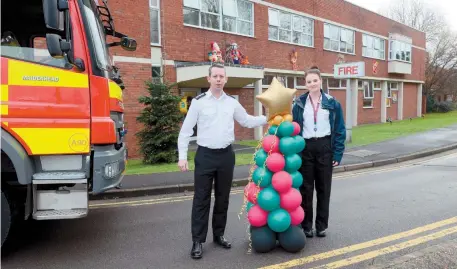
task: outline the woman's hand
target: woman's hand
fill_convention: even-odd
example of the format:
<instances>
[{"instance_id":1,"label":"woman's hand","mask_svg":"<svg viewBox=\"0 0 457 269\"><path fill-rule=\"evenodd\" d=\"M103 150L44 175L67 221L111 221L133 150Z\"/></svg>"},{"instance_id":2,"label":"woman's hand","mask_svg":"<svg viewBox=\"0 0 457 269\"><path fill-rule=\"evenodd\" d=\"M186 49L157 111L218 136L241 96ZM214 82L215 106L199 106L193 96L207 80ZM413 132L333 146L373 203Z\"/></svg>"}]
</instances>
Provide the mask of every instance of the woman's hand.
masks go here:
<instances>
[{"instance_id":1,"label":"woman's hand","mask_svg":"<svg viewBox=\"0 0 457 269\"><path fill-rule=\"evenodd\" d=\"M338 166L340 164L336 161L333 161L333 166Z\"/></svg>"}]
</instances>

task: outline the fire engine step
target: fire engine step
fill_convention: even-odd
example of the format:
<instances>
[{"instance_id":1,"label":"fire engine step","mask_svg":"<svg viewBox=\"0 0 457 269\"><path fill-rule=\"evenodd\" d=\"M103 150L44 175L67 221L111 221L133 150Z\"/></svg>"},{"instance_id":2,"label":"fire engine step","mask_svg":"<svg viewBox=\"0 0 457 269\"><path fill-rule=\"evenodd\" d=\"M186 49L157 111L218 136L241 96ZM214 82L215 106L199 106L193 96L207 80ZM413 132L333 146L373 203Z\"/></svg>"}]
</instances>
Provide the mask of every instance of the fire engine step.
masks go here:
<instances>
[{"instance_id":1,"label":"fire engine step","mask_svg":"<svg viewBox=\"0 0 457 269\"><path fill-rule=\"evenodd\" d=\"M33 218L37 220L64 219L71 219L84 217L88 214L89 202L88 188L87 179L69 179L65 180L61 179L44 179L40 180L33 180L32 188L33 194Z\"/></svg>"},{"instance_id":2,"label":"fire engine step","mask_svg":"<svg viewBox=\"0 0 457 269\"><path fill-rule=\"evenodd\" d=\"M61 219L70 219L81 218L87 216L89 210L85 209L62 209L60 210L44 210L38 211L34 213L33 218L37 220L42 220Z\"/></svg>"},{"instance_id":3,"label":"fire engine step","mask_svg":"<svg viewBox=\"0 0 457 269\"><path fill-rule=\"evenodd\" d=\"M36 173L33 175L33 179L36 180L70 180L85 179L86 177L85 173L83 172L39 172L41 173Z\"/></svg>"}]
</instances>

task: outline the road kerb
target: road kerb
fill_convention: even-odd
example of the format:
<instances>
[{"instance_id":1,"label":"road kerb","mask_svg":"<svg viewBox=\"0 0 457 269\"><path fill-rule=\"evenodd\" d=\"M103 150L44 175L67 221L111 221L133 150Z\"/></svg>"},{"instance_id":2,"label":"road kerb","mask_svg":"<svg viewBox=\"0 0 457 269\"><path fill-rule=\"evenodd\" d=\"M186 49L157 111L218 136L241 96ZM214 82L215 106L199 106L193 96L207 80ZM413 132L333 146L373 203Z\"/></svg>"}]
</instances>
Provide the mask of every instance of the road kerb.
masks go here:
<instances>
[{"instance_id":1,"label":"road kerb","mask_svg":"<svg viewBox=\"0 0 457 269\"><path fill-rule=\"evenodd\" d=\"M194 187L192 183L188 184L184 184L165 186L149 187L145 187L133 189L118 189L112 190L96 195L90 195L90 200L98 200L135 197L154 195L164 194L181 193L179 192L193 191ZM377 167L395 163L399 163L433 155L456 149L457 149L457 143L446 146L407 155L399 157L370 162L366 162L358 164L344 165L335 167L333 173L339 173L349 171L360 170L368 168ZM248 178L242 178L240 179L234 179L232 186L236 187L245 186L248 182Z\"/></svg>"},{"instance_id":2,"label":"road kerb","mask_svg":"<svg viewBox=\"0 0 457 269\"><path fill-rule=\"evenodd\" d=\"M362 169L369 168L373 167L373 162L371 161L369 162L360 163L356 164L346 165L344 167L346 172L347 171L351 171L358 170Z\"/></svg>"}]
</instances>

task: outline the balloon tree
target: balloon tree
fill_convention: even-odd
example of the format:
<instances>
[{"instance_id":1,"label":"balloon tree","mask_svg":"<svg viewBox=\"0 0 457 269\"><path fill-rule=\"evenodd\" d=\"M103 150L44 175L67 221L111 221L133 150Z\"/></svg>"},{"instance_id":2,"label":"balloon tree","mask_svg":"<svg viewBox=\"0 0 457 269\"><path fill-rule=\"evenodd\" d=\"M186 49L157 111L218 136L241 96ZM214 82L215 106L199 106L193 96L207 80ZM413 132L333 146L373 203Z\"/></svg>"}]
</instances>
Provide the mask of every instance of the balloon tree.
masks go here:
<instances>
[{"instance_id":1,"label":"balloon tree","mask_svg":"<svg viewBox=\"0 0 457 269\"><path fill-rule=\"evenodd\" d=\"M285 87L274 77L272 83L266 91L256 97L268 111L269 126L254 154L249 181L244 190L244 202L242 211L246 208L251 244L252 248L257 252L262 253L268 252L274 249L278 240L280 246L288 252L297 252L304 248L307 241L301 226L305 213L301 205L302 198L299 189L303 182L303 178L298 170L302 163L300 153L305 147L305 140L299 135L300 127L298 123L294 122L291 114L292 100L296 90Z\"/></svg>"}]
</instances>

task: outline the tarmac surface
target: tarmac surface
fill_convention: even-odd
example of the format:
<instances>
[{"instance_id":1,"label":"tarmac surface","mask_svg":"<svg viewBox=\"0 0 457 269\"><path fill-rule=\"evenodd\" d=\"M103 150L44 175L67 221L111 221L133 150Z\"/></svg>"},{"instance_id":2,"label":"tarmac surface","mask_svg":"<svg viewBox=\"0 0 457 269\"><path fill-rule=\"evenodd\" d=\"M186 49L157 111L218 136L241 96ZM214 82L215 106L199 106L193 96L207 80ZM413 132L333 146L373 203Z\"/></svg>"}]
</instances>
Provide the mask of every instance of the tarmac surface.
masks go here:
<instances>
[{"instance_id":1,"label":"tarmac surface","mask_svg":"<svg viewBox=\"0 0 457 269\"><path fill-rule=\"evenodd\" d=\"M245 215L238 219L243 199L243 188L234 188L231 196L226 233L227 238L232 241L233 247L229 250L218 247L211 242L211 224L208 233L208 241L204 245L204 251L202 260L192 260L189 255L191 246L190 217L192 202L192 192L169 195L99 201L92 201L90 214L86 218L73 220L30 222L2 251L2 269L23 268L31 269L38 268L54 269L61 268L136 268L172 269L189 268L269 268L374 268L430 268L456 268L457 212L457 150L434 156L381 167L340 173L334 176L330 210L330 221L327 237L307 239L305 248L297 253L288 253L279 247L267 254L249 253L249 240ZM435 250L427 255L400 261L434 246Z\"/></svg>"}]
</instances>

